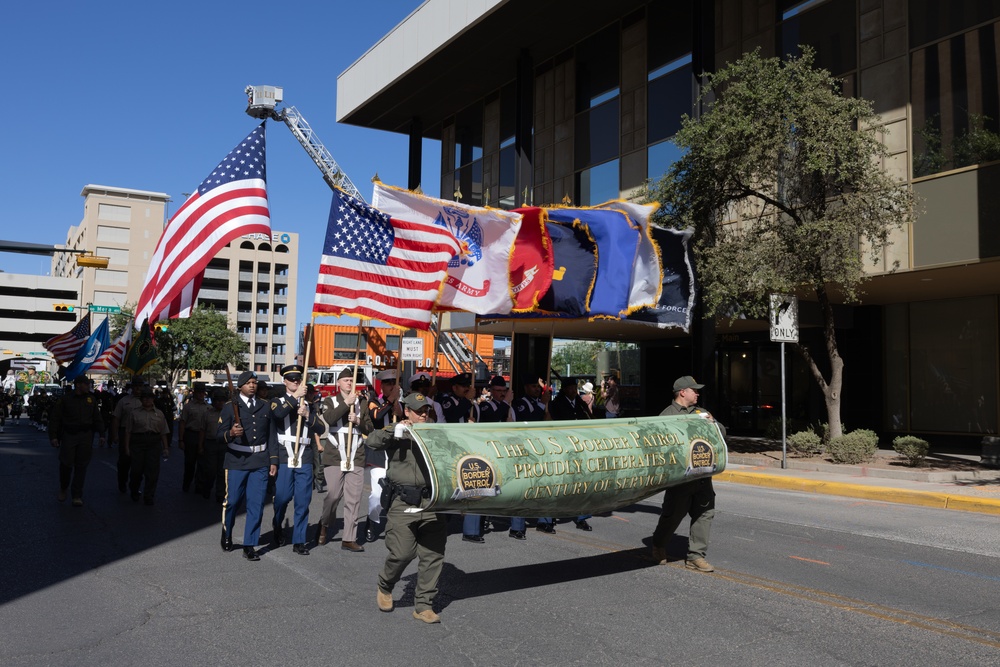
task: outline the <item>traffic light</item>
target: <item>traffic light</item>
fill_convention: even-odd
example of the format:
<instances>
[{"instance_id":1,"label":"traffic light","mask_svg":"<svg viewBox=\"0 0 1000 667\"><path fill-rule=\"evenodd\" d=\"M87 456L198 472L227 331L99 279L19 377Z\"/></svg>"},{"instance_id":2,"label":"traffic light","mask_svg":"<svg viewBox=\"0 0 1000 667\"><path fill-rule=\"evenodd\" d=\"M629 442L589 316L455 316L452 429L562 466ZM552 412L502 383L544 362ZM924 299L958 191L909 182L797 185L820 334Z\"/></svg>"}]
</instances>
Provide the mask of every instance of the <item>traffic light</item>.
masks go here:
<instances>
[{"instance_id":1,"label":"traffic light","mask_svg":"<svg viewBox=\"0 0 1000 667\"><path fill-rule=\"evenodd\" d=\"M74 305L70 304L60 303L54 303L53 307L55 311L64 312L74 312Z\"/></svg>"},{"instance_id":2,"label":"traffic light","mask_svg":"<svg viewBox=\"0 0 1000 667\"><path fill-rule=\"evenodd\" d=\"M201 377L201 372L196 370L190 370L189 373L191 379L196 379Z\"/></svg>"},{"instance_id":3,"label":"traffic light","mask_svg":"<svg viewBox=\"0 0 1000 667\"><path fill-rule=\"evenodd\" d=\"M154 328L155 332L165 332L169 331L169 325L162 323L155 323Z\"/></svg>"}]
</instances>

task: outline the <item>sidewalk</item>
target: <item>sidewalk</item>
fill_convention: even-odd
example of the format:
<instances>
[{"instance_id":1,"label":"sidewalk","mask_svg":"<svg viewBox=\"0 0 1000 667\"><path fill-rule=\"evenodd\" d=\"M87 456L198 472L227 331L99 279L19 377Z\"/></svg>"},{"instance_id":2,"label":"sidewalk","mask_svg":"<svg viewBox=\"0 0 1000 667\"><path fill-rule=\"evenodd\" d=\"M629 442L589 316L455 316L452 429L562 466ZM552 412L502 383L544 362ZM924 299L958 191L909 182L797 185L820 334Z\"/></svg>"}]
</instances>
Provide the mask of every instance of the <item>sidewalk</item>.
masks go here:
<instances>
[{"instance_id":1,"label":"sidewalk","mask_svg":"<svg viewBox=\"0 0 1000 667\"><path fill-rule=\"evenodd\" d=\"M782 470L780 459L757 452L740 451L748 448L738 446L730 449L727 469L714 477L718 481L797 491L835 495L880 501L1000 515L1000 470L992 470L979 466L979 456L940 455L939 460L948 462L952 469L931 471L905 467L886 468L883 462L899 458L893 450L880 450L877 455L884 465L844 465L809 459L786 458L787 467Z\"/></svg>"}]
</instances>

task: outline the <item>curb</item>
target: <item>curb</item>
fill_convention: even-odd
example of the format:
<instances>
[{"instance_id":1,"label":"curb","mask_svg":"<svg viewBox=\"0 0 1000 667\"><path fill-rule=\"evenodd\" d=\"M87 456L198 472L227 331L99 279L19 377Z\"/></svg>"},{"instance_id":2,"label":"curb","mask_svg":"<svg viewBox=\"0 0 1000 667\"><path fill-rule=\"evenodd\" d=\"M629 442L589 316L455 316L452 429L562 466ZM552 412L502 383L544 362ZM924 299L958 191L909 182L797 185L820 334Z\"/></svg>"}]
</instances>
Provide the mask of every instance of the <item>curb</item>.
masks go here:
<instances>
[{"instance_id":1,"label":"curb","mask_svg":"<svg viewBox=\"0 0 1000 667\"><path fill-rule=\"evenodd\" d=\"M918 491L826 481L821 481L775 475L726 470L714 476L715 480L763 487L842 496L887 502L907 504L943 509L957 510L1000 515L1000 499L972 497L963 495L923 491Z\"/></svg>"}]
</instances>

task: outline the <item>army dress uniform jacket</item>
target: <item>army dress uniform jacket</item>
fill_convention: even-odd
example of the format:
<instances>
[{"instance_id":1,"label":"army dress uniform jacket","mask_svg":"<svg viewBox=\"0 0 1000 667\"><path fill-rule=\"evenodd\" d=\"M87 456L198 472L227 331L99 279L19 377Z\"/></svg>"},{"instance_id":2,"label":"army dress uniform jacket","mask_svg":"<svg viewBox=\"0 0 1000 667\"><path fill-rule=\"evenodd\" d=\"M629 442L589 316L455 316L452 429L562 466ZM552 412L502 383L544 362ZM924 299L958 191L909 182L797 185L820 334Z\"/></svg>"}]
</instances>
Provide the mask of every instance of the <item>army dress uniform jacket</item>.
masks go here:
<instances>
[{"instance_id":1,"label":"army dress uniform jacket","mask_svg":"<svg viewBox=\"0 0 1000 667\"><path fill-rule=\"evenodd\" d=\"M255 470L278 464L278 443L276 433L272 427L272 414L269 402L255 398L254 410L248 407L241 395L225 404L219 416L217 438L227 445L224 468L231 470ZM234 423L234 408L239 409L239 418L245 433L236 439L232 439L229 432Z\"/></svg>"},{"instance_id":2,"label":"army dress uniform jacket","mask_svg":"<svg viewBox=\"0 0 1000 667\"><path fill-rule=\"evenodd\" d=\"M278 444L278 459L280 464L287 465L293 451L298 424L298 418L299 400L287 393L271 402L270 408L273 416L272 424ZM302 425L298 452L300 461L313 462L313 447L314 435L323 435L326 429L314 407L310 406L308 416L302 418Z\"/></svg>"},{"instance_id":3,"label":"army dress uniform jacket","mask_svg":"<svg viewBox=\"0 0 1000 667\"><path fill-rule=\"evenodd\" d=\"M344 400L340 392L323 400L323 419L327 426L327 438L329 443L324 448L321 459L323 466L341 466L348 438L348 426L353 427L353 435L351 439L352 451L351 457L356 468L365 466L365 444L362 437L372 432L374 428L366 397L360 393L355 404L355 411L360 410L360 420L358 425L348 425L350 406Z\"/></svg>"}]
</instances>

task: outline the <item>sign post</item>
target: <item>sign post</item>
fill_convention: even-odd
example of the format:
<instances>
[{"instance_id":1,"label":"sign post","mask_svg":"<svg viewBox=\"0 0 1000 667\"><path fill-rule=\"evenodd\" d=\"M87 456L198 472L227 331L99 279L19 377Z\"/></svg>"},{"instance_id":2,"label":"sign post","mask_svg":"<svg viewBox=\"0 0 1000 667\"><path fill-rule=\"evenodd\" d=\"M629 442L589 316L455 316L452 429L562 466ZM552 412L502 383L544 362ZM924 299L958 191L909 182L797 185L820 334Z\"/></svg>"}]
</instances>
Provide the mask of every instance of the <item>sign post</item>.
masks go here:
<instances>
[{"instance_id":1,"label":"sign post","mask_svg":"<svg viewBox=\"0 0 1000 667\"><path fill-rule=\"evenodd\" d=\"M781 371L781 408L782 430L782 469L787 468L787 440L785 342L798 343L799 338L798 309L798 297L785 295L770 294L770 341L780 343Z\"/></svg>"}]
</instances>

